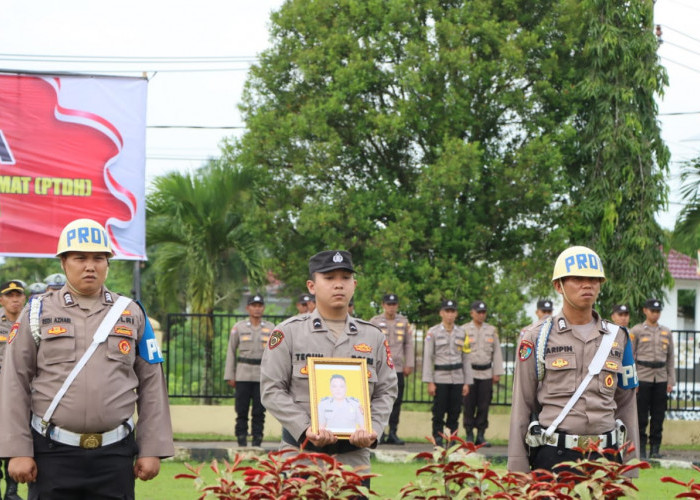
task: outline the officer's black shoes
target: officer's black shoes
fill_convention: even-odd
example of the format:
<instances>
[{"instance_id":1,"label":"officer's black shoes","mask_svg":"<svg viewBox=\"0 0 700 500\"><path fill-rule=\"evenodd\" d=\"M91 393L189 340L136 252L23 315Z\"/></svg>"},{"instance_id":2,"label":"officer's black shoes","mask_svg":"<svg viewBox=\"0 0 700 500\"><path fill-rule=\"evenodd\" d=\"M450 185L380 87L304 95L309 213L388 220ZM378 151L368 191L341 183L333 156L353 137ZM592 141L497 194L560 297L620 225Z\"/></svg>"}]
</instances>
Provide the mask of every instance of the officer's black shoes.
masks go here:
<instances>
[{"instance_id":1,"label":"officer's black shoes","mask_svg":"<svg viewBox=\"0 0 700 500\"><path fill-rule=\"evenodd\" d=\"M252 441L252 446L255 447L261 447L262 445L262 436L253 436Z\"/></svg>"},{"instance_id":2,"label":"officer's black shoes","mask_svg":"<svg viewBox=\"0 0 700 500\"><path fill-rule=\"evenodd\" d=\"M659 451L659 446L652 445L650 451L650 458L658 459L662 457L662 456Z\"/></svg>"},{"instance_id":3,"label":"officer's black shoes","mask_svg":"<svg viewBox=\"0 0 700 500\"><path fill-rule=\"evenodd\" d=\"M647 454L645 449L641 449L640 452L640 459L642 460L646 460L647 458Z\"/></svg>"},{"instance_id":4,"label":"officer's black shoes","mask_svg":"<svg viewBox=\"0 0 700 500\"><path fill-rule=\"evenodd\" d=\"M397 436L395 432L390 431L388 435L389 436L383 436L383 441L385 444L404 445L405 445L405 441L401 439Z\"/></svg>"},{"instance_id":5,"label":"officer's black shoes","mask_svg":"<svg viewBox=\"0 0 700 500\"><path fill-rule=\"evenodd\" d=\"M239 447L246 447L247 445L247 441L246 436L237 436L237 442Z\"/></svg>"},{"instance_id":6,"label":"officer's black shoes","mask_svg":"<svg viewBox=\"0 0 700 500\"><path fill-rule=\"evenodd\" d=\"M438 436L433 439L435 439L435 443L437 447L443 447L443 438L440 436Z\"/></svg>"},{"instance_id":7,"label":"officer's black shoes","mask_svg":"<svg viewBox=\"0 0 700 500\"><path fill-rule=\"evenodd\" d=\"M474 443L474 431L472 430L468 430L466 434L466 441L470 443Z\"/></svg>"},{"instance_id":8,"label":"officer's black shoes","mask_svg":"<svg viewBox=\"0 0 700 500\"><path fill-rule=\"evenodd\" d=\"M483 431L479 431L476 438L475 443L477 445L482 445L487 448L492 446L491 443L485 440L484 432Z\"/></svg>"}]
</instances>

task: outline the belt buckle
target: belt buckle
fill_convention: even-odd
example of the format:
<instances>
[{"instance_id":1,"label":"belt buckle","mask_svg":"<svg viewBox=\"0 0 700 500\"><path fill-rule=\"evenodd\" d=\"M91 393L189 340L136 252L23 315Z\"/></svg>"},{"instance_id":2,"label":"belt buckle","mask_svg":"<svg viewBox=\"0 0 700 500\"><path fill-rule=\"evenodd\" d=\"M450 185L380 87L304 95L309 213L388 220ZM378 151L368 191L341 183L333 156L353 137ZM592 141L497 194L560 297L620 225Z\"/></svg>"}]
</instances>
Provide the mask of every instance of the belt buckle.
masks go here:
<instances>
[{"instance_id":1,"label":"belt buckle","mask_svg":"<svg viewBox=\"0 0 700 500\"><path fill-rule=\"evenodd\" d=\"M100 447L102 444L102 434L96 433L89 433L85 434L80 434L80 442L79 447L86 449L94 449Z\"/></svg>"},{"instance_id":2,"label":"belt buckle","mask_svg":"<svg viewBox=\"0 0 700 500\"><path fill-rule=\"evenodd\" d=\"M578 442L578 446L583 448L584 447L588 447L590 443L591 444L596 444L599 440L600 442L600 436L598 435L579 435Z\"/></svg>"}]
</instances>

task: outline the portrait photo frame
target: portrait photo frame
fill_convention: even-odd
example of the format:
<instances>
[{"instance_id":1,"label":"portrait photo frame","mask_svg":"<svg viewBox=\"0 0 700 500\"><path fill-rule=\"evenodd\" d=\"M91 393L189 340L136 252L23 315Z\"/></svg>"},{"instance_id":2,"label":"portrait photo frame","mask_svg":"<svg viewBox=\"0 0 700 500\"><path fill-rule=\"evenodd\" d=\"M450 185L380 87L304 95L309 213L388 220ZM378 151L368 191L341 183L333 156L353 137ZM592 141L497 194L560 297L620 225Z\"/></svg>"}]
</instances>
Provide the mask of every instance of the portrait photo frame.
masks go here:
<instances>
[{"instance_id":1,"label":"portrait photo frame","mask_svg":"<svg viewBox=\"0 0 700 500\"><path fill-rule=\"evenodd\" d=\"M310 405L312 425L312 431L317 434L321 428L328 429L340 439L349 439L350 435L358 429L365 429L371 432L371 416L369 395L367 363L365 358L331 358L309 357L307 361L309 379Z\"/></svg>"}]
</instances>

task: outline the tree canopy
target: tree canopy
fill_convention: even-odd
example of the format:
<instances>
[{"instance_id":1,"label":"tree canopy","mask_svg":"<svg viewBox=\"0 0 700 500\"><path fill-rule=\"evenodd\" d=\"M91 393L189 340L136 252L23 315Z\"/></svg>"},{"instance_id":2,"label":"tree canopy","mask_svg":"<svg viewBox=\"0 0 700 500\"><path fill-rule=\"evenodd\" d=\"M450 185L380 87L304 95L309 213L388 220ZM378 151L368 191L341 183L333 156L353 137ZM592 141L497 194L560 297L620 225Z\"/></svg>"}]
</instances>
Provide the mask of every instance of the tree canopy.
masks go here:
<instances>
[{"instance_id":1,"label":"tree canopy","mask_svg":"<svg viewBox=\"0 0 700 500\"><path fill-rule=\"evenodd\" d=\"M251 70L241 106L248 129L242 138L229 144L237 162L264 172L262 194L267 208L259 223L271 252L273 269L284 282L296 289L303 287L307 258L318 250L342 246L353 253L359 272L357 311L369 315L368 304L390 290L406 298L401 307L412 316L435 317L440 299L485 300L501 325L524 322L518 315L527 296L553 295L549 280L555 256L569 244L590 245L606 261L609 277L602 306L659 291L668 280L660 247L664 238L653 216L667 199L663 182L669 156L659 136L654 99L667 80L656 55L656 42L651 30L651 2L636 0L619 4L599 0L491 1L343 0L289 1L272 16L271 46Z\"/></svg>"}]
</instances>

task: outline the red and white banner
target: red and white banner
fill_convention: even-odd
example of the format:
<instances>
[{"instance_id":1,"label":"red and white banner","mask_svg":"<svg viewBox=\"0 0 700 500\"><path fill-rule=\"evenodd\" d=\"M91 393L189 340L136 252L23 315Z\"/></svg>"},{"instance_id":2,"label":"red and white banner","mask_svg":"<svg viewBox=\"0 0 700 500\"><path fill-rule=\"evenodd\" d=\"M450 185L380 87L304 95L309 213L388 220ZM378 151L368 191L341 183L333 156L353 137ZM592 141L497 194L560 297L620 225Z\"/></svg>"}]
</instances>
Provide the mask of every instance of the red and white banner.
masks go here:
<instances>
[{"instance_id":1,"label":"red and white banner","mask_svg":"<svg viewBox=\"0 0 700 500\"><path fill-rule=\"evenodd\" d=\"M60 231L69 222L78 218L92 218L106 227L116 259L145 260L145 137L147 80L140 78L14 74L0 74L0 256L54 257Z\"/></svg>"}]
</instances>

